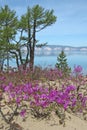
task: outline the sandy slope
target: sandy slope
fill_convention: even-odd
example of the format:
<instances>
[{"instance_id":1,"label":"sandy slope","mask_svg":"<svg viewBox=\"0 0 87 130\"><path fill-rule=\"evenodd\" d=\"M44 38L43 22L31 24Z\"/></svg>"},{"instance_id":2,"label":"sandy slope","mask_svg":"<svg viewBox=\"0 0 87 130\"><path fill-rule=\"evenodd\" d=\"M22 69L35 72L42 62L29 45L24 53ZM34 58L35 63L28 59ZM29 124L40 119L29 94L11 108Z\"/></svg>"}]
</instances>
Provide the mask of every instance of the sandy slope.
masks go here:
<instances>
[{"instance_id":1,"label":"sandy slope","mask_svg":"<svg viewBox=\"0 0 87 130\"><path fill-rule=\"evenodd\" d=\"M72 115L68 115L66 121L65 122L65 126L63 127L64 126L59 124L59 120L57 116L52 116L50 120L37 120L30 118L27 119L26 122L23 122L22 125L25 129L26 130L87 130L87 122L84 121L79 118ZM72 119L69 118L70 116L71 118Z\"/></svg>"},{"instance_id":2,"label":"sandy slope","mask_svg":"<svg viewBox=\"0 0 87 130\"><path fill-rule=\"evenodd\" d=\"M67 114L65 122L65 126L59 124L59 120L57 116L53 114L49 120L45 119L41 120L43 119L38 119L32 118L30 114L29 115L24 122L23 119L21 117L17 117L15 118L15 122L19 124L23 129L24 130L87 130L87 121L85 121L81 119L80 118L73 115ZM3 130L7 130L7 128L8 128L6 123L3 123L5 122L1 119L1 115L0 118L0 129ZM20 130L22 129L18 129L16 130Z\"/></svg>"},{"instance_id":3,"label":"sandy slope","mask_svg":"<svg viewBox=\"0 0 87 130\"><path fill-rule=\"evenodd\" d=\"M85 121L78 117L74 115L67 113L66 112L65 126L59 124L59 118L54 114L52 114L50 119L46 120L48 119L45 119L41 120L43 119L38 119L32 118L31 114L29 112L29 114L24 122L23 119L19 116L20 117L15 117L14 123L15 122L21 126L20 128L21 129L11 129L9 130L87 130L87 121ZM8 126L4 121L2 118L1 114L0 117L0 130L8 130ZM9 108L4 109L6 110L6 114L7 113L7 109ZM56 87L56 85L54 85L55 83L52 84ZM21 128L21 127L24 128L22 129ZM58 84L57 85L58 87Z\"/></svg>"}]
</instances>

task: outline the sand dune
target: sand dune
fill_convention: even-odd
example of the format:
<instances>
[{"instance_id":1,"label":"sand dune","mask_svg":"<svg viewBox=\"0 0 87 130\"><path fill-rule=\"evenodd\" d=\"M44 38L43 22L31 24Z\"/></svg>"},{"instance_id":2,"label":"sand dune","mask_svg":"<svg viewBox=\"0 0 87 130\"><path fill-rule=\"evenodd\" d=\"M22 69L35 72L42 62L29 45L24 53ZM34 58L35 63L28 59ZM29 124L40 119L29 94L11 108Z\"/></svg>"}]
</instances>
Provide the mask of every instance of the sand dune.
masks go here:
<instances>
[{"instance_id":1,"label":"sand dune","mask_svg":"<svg viewBox=\"0 0 87 130\"><path fill-rule=\"evenodd\" d=\"M73 115L67 113L66 115L65 124L64 126L59 124L59 118L55 115L53 114L50 119L38 119L34 118L29 114L25 121L22 121L24 120L20 117L16 117L14 121L21 126L20 128L20 129L11 129L14 130L21 130L21 128L22 126L23 130L87 130L87 121L85 121L80 118ZM3 130L8 130L8 126L2 119L0 115L0 129Z\"/></svg>"}]
</instances>

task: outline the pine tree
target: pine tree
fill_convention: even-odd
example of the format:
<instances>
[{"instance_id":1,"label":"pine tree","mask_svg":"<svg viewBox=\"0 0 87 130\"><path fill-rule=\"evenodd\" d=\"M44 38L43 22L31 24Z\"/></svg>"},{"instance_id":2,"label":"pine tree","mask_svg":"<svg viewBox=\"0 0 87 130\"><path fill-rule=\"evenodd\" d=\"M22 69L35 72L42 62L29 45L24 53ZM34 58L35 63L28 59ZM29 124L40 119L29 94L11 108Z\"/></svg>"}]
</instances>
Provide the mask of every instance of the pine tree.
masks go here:
<instances>
[{"instance_id":1,"label":"pine tree","mask_svg":"<svg viewBox=\"0 0 87 130\"><path fill-rule=\"evenodd\" d=\"M5 7L0 7L0 53L3 57L2 56L3 60L6 59L7 59L7 68L9 69L9 63L10 55L9 51L10 51L13 45L12 43L12 39L15 38L16 30L17 21L16 12L14 10L10 10L8 6L8 5L3 6ZM7 58L6 57L7 54ZM4 52L6 53L3 53Z\"/></svg>"},{"instance_id":2,"label":"pine tree","mask_svg":"<svg viewBox=\"0 0 87 130\"><path fill-rule=\"evenodd\" d=\"M16 16L16 12L14 10L10 10L8 6L6 5L5 7L1 7L0 10L0 47L3 42L4 50L7 54L7 68L9 68L9 62L10 56L15 56L18 69L21 64L25 70L28 63L29 63L31 71L32 69L33 71L34 63L35 47L40 47L44 45L45 45L45 43L39 44L38 41L37 37L37 33L51 25L55 23L57 18L56 17L53 10L46 10L42 7L38 5L33 6L32 8L28 7L27 10L27 11L24 15L23 14L19 20L18 20ZM26 53L24 52L24 46L26 50Z\"/></svg>"},{"instance_id":3,"label":"pine tree","mask_svg":"<svg viewBox=\"0 0 87 130\"><path fill-rule=\"evenodd\" d=\"M63 49L59 55L58 54L57 60L56 67L60 70L65 74L69 74L71 71L71 67L70 69L67 62L66 53L65 55L64 51Z\"/></svg>"},{"instance_id":4,"label":"pine tree","mask_svg":"<svg viewBox=\"0 0 87 130\"><path fill-rule=\"evenodd\" d=\"M56 22L56 16L54 15L54 11L52 10L46 10L42 7L38 5L33 6L35 7L30 8L28 7L27 11L23 16L22 14L21 19L19 23L19 28L21 32L22 30L23 34L27 33L25 34L27 35L23 35L21 36L21 40L22 40L24 44L25 42L27 49L27 53L25 61L27 62L29 58L30 62L30 67L32 71L34 64L34 60L35 46L37 46L37 41L39 41L36 38L36 34L47 27L50 26ZM42 44L38 44L40 46L44 45L44 43Z\"/></svg>"}]
</instances>

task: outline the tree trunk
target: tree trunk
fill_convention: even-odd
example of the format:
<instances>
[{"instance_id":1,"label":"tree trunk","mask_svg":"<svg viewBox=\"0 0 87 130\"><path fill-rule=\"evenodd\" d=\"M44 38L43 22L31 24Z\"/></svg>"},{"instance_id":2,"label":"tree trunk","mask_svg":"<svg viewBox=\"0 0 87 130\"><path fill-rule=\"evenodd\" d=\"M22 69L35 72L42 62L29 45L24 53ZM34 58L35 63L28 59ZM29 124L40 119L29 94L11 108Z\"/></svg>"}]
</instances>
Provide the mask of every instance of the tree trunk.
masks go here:
<instances>
[{"instance_id":1,"label":"tree trunk","mask_svg":"<svg viewBox=\"0 0 87 130\"><path fill-rule=\"evenodd\" d=\"M7 50L7 71L9 71L9 52Z\"/></svg>"},{"instance_id":2,"label":"tree trunk","mask_svg":"<svg viewBox=\"0 0 87 130\"><path fill-rule=\"evenodd\" d=\"M33 40L32 38L33 41L30 45L30 68L32 72L34 65L34 53L35 49L36 37L35 33L36 35L36 29L35 31L36 27L36 20L34 20L33 33L33 38L32 36ZM31 44L32 44L32 45L31 46Z\"/></svg>"},{"instance_id":3,"label":"tree trunk","mask_svg":"<svg viewBox=\"0 0 87 130\"><path fill-rule=\"evenodd\" d=\"M0 62L0 71L3 71L4 60L3 60L1 61Z\"/></svg>"},{"instance_id":4,"label":"tree trunk","mask_svg":"<svg viewBox=\"0 0 87 130\"><path fill-rule=\"evenodd\" d=\"M34 53L33 48L31 48L30 53L30 70L33 71L34 63Z\"/></svg>"},{"instance_id":5,"label":"tree trunk","mask_svg":"<svg viewBox=\"0 0 87 130\"><path fill-rule=\"evenodd\" d=\"M13 51L10 51L10 53L14 54L16 58L17 69L18 67L19 69L19 62L17 53Z\"/></svg>"},{"instance_id":6,"label":"tree trunk","mask_svg":"<svg viewBox=\"0 0 87 130\"><path fill-rule=\"evenodd\" d=\"M20 62L22 66L23 64L23 63L21 51L20 49L16 50L18 51Z\"/></svg>"}]
</instances>

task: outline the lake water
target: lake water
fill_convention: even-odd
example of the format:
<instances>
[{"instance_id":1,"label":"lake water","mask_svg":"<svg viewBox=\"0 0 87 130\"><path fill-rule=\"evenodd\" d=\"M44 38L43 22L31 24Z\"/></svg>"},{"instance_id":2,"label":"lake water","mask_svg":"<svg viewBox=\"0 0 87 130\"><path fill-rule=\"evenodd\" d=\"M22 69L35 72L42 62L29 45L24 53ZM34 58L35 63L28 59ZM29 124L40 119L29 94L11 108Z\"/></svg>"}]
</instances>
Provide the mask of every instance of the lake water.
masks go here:
<instances>
[{"instance_id":1,"label":"lake water","mask_svg":"<svg viewBox=\"0 0 87 130\"><path fill-rule=\"evenodd\" d=\"M80 51L82 52L78 51L79 52L74 51L70 52L72 51L69 52L68 50L67 52L65 52L67 60L68 65L73 69L75 65L81 65L83 68L83 73L87 74L87 52L85 51ZM55 65L57 62L57 57L60 52L58 52L52 55L47 54L49 55L43 55L39 56L41 55L36 55L35 58L34 64L40 66L44 68L45 67L49 67L47 66L54 67L55 67ZM15 61L13 60L9 63L13 66L15 66Z\"/></svg>"},{"instance_id":2,"label":"lake water","mask_svg":"<svg viewBox=\"0 0 87 130\"><path fill-rule=\"evenodd\" d=\"M68 65L73 69L75 65L79 65L83 67L83 73L87 74L87 52L66 52L66 56ZM38 66L47 67L48 66L55 67L55 65L57 62L57 55L52 55L54 56L50 55L52 56L47 55L49 56L44 55L46 56L36 56L35 59L35 65L40 65Z\"/></svg>"}]
</instances>

